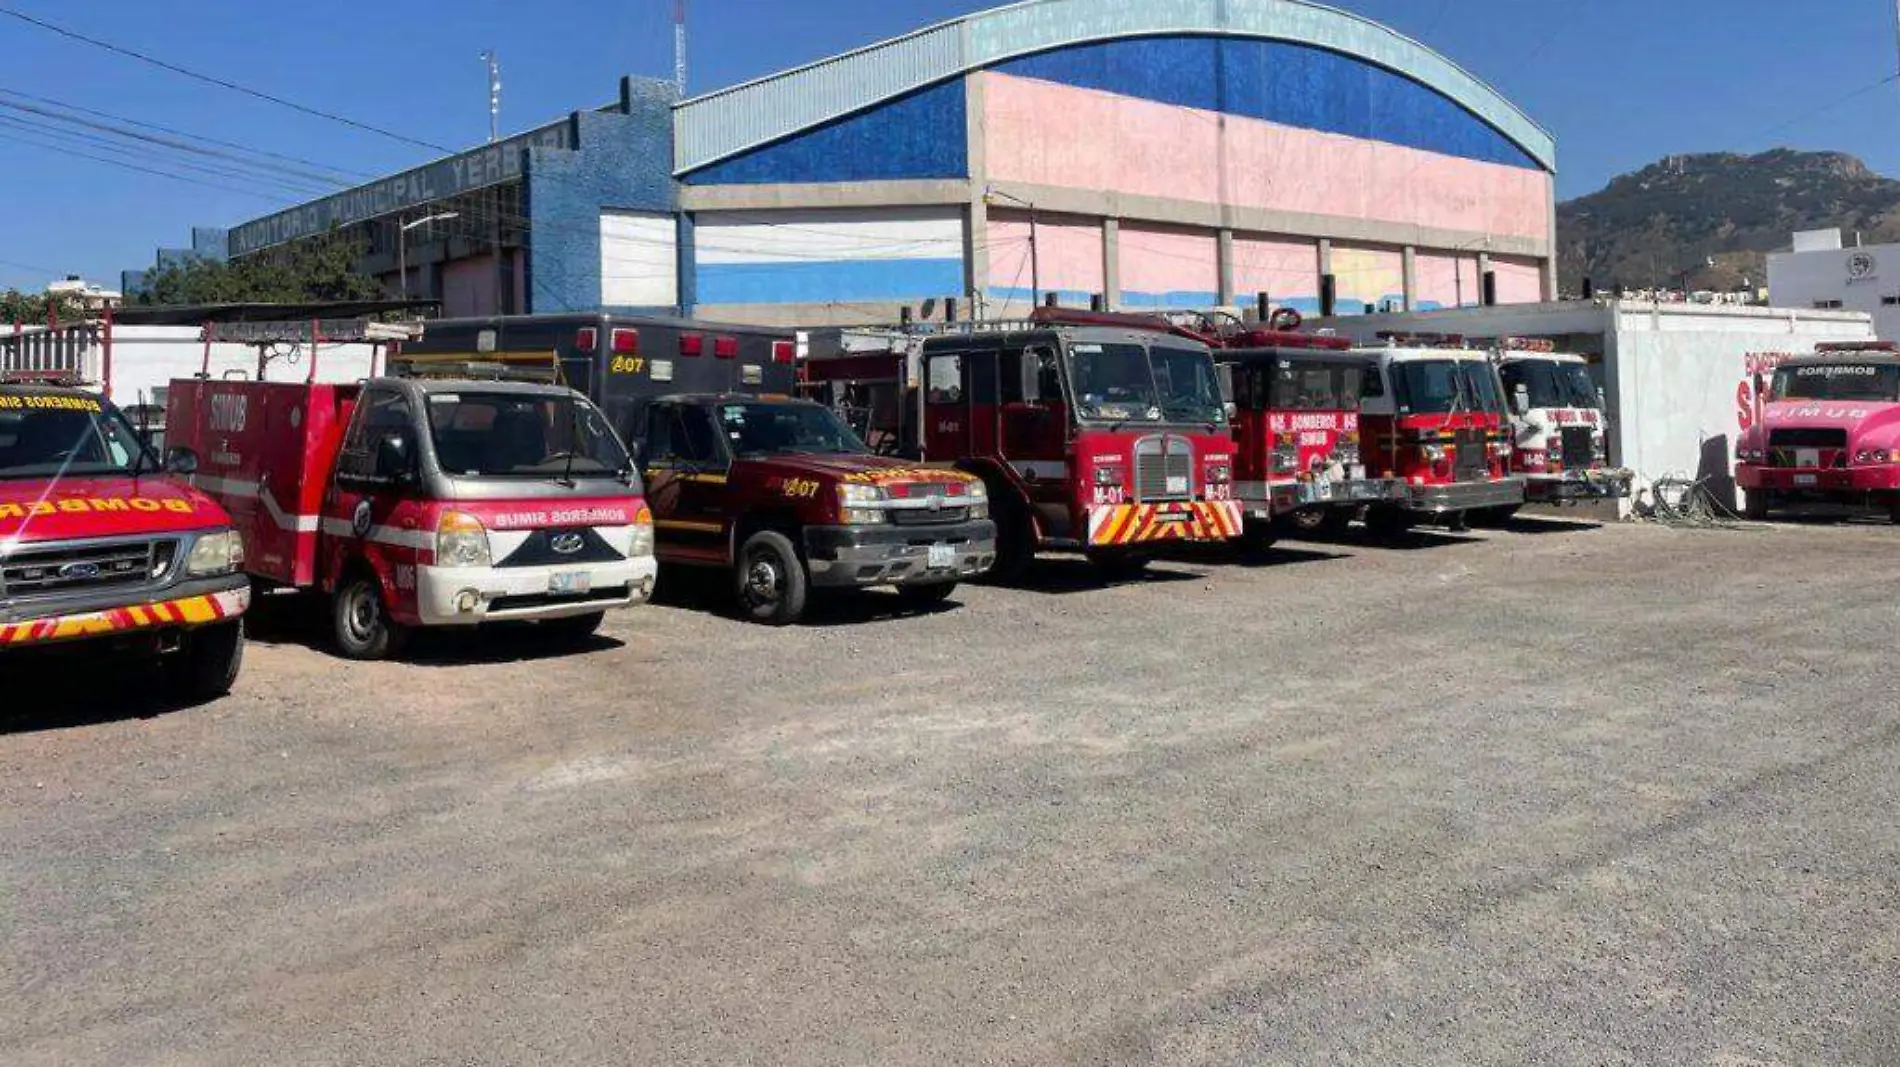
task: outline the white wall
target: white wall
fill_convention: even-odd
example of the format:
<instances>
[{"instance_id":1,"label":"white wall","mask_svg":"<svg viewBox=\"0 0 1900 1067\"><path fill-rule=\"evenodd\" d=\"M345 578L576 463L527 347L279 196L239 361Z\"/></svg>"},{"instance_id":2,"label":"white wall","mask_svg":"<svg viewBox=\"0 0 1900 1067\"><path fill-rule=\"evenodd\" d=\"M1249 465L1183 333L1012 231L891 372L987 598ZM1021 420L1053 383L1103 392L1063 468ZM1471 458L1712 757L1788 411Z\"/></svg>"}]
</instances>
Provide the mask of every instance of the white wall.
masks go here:
<instances>
[{"instance_id":1,"label":"white wall","mask_svg":"<svg viewBox=\"0 0 1900 1067\"><path fill-rule=\"evenodd\" d=\"M614 211L602 213L600 220L601 268L601 304L610 307L672 308L679 302L677 233L679 225L673 215Z\"/></svg>"},{"instance_id":2,"label":"white wall","mask_svg":"<svg viewBox=\"0 0 1900 1067\"><path fill-rule=\"evenodd\" d=\"M1800 309L1816 308L1818 302L1839 301L1843 310L1860 311L1874 316L1876 333L1880 339L1900 341L1900 245L1889 244L1855 248L1839 248L1800 252L1771 254L1768 258L1768 286L1772 305Z\"/></svg>"}]
</instances>

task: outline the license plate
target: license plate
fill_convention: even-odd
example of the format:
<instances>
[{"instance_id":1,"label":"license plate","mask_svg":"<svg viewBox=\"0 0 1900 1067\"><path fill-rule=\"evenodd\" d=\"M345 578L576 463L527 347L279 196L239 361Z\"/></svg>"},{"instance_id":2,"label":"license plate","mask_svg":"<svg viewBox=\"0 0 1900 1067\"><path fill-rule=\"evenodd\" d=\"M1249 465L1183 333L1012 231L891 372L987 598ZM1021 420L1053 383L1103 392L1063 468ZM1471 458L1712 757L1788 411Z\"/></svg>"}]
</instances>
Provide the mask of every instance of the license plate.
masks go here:
<instances>
[{"instance_id":1,"label":"license plate","mask_svg":"<svg viewBox=\"0 0 1900 1067\"><path fill-rule=\"evenodd\" d=\"M572 572L552 574L549 580L549 595L582 595L591 591L591 576L585 572Z\"/></svg>"},{"instance_id":2,"label":"license plate","mask_svg":"<svg viewBox=\"0 0 1900 1067\"><path fill-rule=\"evenodd\" d=\"M1793 480L1795 485L1809 487L1818 485L1818 475L1812 474L1796 474Z\"/></svg>"},{"instance_id":3,"label":"license plate","mask_svg":"<svg viewBox=\"0 0 1900 1067\"><path fill-rule=\"evenodd\" d=\"M934 544L927 547L927 568L932 569L946 569L955 568L957 561L957 553L954 545L946 544Z\"/></svg>"},{"instance_id":4,"label":"license plate","mask_svg":"<svg viewBox=\"0 0 1900 1067\"><path fill-rule=\"evenodd\" d=\"M1819 449L1796 449L1797 467L1810 468L1816 468L1821 465Z\"/></svg>"},{"instance_id":5,"label":"license plate","mask_svg":"<svg viewBox=\"0 0 1900 1067\"><path fill-rule=\"evenodd\" d=\"M1317 500L1328 501L1333 499L1334 487L1330 478L1317 478L1314 484L1314 493Z\"/></svg>"},{"instance_id":6,"label":"license plate","mask_svg":"<svg viewBox=\"0 0 1900 1067\"><path fill-rule=\"evenodd\" d=\"M1186 494L1189 490L1189 479L1185 476L1168 476L1167 481L1167 492L1171 494Z\"/></svg>"}]
</instances>

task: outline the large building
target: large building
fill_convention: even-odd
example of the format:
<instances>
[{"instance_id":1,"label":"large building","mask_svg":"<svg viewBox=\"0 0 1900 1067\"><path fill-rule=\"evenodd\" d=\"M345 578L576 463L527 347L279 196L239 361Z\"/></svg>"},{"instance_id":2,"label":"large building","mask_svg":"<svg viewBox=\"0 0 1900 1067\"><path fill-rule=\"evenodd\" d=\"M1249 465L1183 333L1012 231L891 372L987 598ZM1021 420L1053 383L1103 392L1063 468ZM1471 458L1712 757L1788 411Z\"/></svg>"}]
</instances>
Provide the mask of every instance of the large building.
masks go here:
<instances>
[{"instance_id":1,"label":"large building","mask_svg":"<svg viewBox=\"0 0 1900 1067\"><path fill-rule=\"evenodd\" d=\"M360 236L391 292L420 296L440 297L448 314L582 309L675 310L710 318L795 325L892 321L903 307L940 317L948 300L989 319L1026 313L1039 295L1124 309L1247 303L1258 291L1304 311L1414 309L1535 301L1554 296L1554 140L1487 85L1437 53L1372 21L1297 0L1030 0L680 103L663 83L626 79L618 102L481 149L229 229L195 233L192 254L264 255L335 228Z\"/></svg>"},{"instance_id":2,"label":"large building","mask_svg":"<svg viewBox=\"0 0 1900 1067\"><path fill-rule=\"evenodd\" d=\"M1791 251L1767 256L1769 300L1778 307L1848 310L1870 314L1880 340L1900 341L1900 245L1846 246L1838 229L1795 233Z\"/></svg>"}]
</instances>

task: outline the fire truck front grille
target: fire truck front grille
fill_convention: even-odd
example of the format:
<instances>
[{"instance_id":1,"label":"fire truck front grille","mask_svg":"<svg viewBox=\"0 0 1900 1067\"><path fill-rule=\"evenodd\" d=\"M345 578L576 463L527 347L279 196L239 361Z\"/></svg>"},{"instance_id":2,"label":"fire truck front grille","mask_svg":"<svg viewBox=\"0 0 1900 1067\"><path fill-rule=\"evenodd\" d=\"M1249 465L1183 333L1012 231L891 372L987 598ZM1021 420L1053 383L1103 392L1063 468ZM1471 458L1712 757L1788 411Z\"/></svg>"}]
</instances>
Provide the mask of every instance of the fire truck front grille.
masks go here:
<instances>
[{"instance_id":1,"label":"fire truck front grille","mask_svg":"<svg viewBox=\"0 0 1900 1067\"><path fill-rule=\"evenodd\" d=\"M1463 429L1456 432L1455 441L1455 476L1459 481L1482 480L1489 476L1488 436L1484 430Z\"/></svg>"},{"instance_id":2,"label":"fire truck front grille","mask_svg":"<svg viewBox=\"0 0 1900 1067\"><path fill-rule=\"evenodd\" d=\"M1821 463L1845 465L1847 450L1847 433L1845 429L1823 428L1796 428L1771 431L1769 438L1769 462L1770 466L1795 467L1800 465L1800 452L1810 450L1834 454L1817 457Z\"/></svg>"},{"instance_id":3,"label":"fire truck front grille","mask_svg":"<svg viewBox=\"0 0 1900 1067\"><path fill-rule=\"evenodd\" d=\"M0 557L0 595L10 599L77 594L126 587L140 587L164 578L175 564L179 541L167 539L21 549Z\"/></svg>"},{"instance_id":4,"label":"fire truck front grille","mask_svg":"<svg viewBox=\"0 0 1900 1067\"><path fill-rule=\"evenodd\" d=\"M1156 435L1140 439L1135 445L1135 494L1138 502L1187 500L1192 498L1193 451L1191 442L1184 437Z\"/></svg>"},{"instance_id":5,"label":"fire truck front grille","mask_svg":"<svg viewBox=\"0 0 1900 1067\"><path fill-rule=\"evenodd\" d=\"M1567 468L1586 469L1594 465L1594 431L1588 427L1567 427L1562 430L1563 462Z\"/></svg>"}]
</instances>

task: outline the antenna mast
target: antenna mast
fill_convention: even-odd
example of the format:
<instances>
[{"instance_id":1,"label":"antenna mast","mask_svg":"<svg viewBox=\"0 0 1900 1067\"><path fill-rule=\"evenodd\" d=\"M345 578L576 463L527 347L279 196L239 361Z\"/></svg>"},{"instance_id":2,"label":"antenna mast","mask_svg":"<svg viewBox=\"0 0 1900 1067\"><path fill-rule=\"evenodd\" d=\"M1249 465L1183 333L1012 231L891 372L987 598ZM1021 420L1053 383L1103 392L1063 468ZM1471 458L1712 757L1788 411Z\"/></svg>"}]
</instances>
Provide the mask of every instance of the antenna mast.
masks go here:
<instances>
[{"instance_id":1,"label":"antenna mast","mask_svg":"<svg viewBox=\"0 0 1900 1067\"><path fill-rule=\"evenodd\" d=\"M675 80L677 90L680 97L685 98L687 83L687 55L686 0L674 0Z\"/></svg>"}]
</instances>

